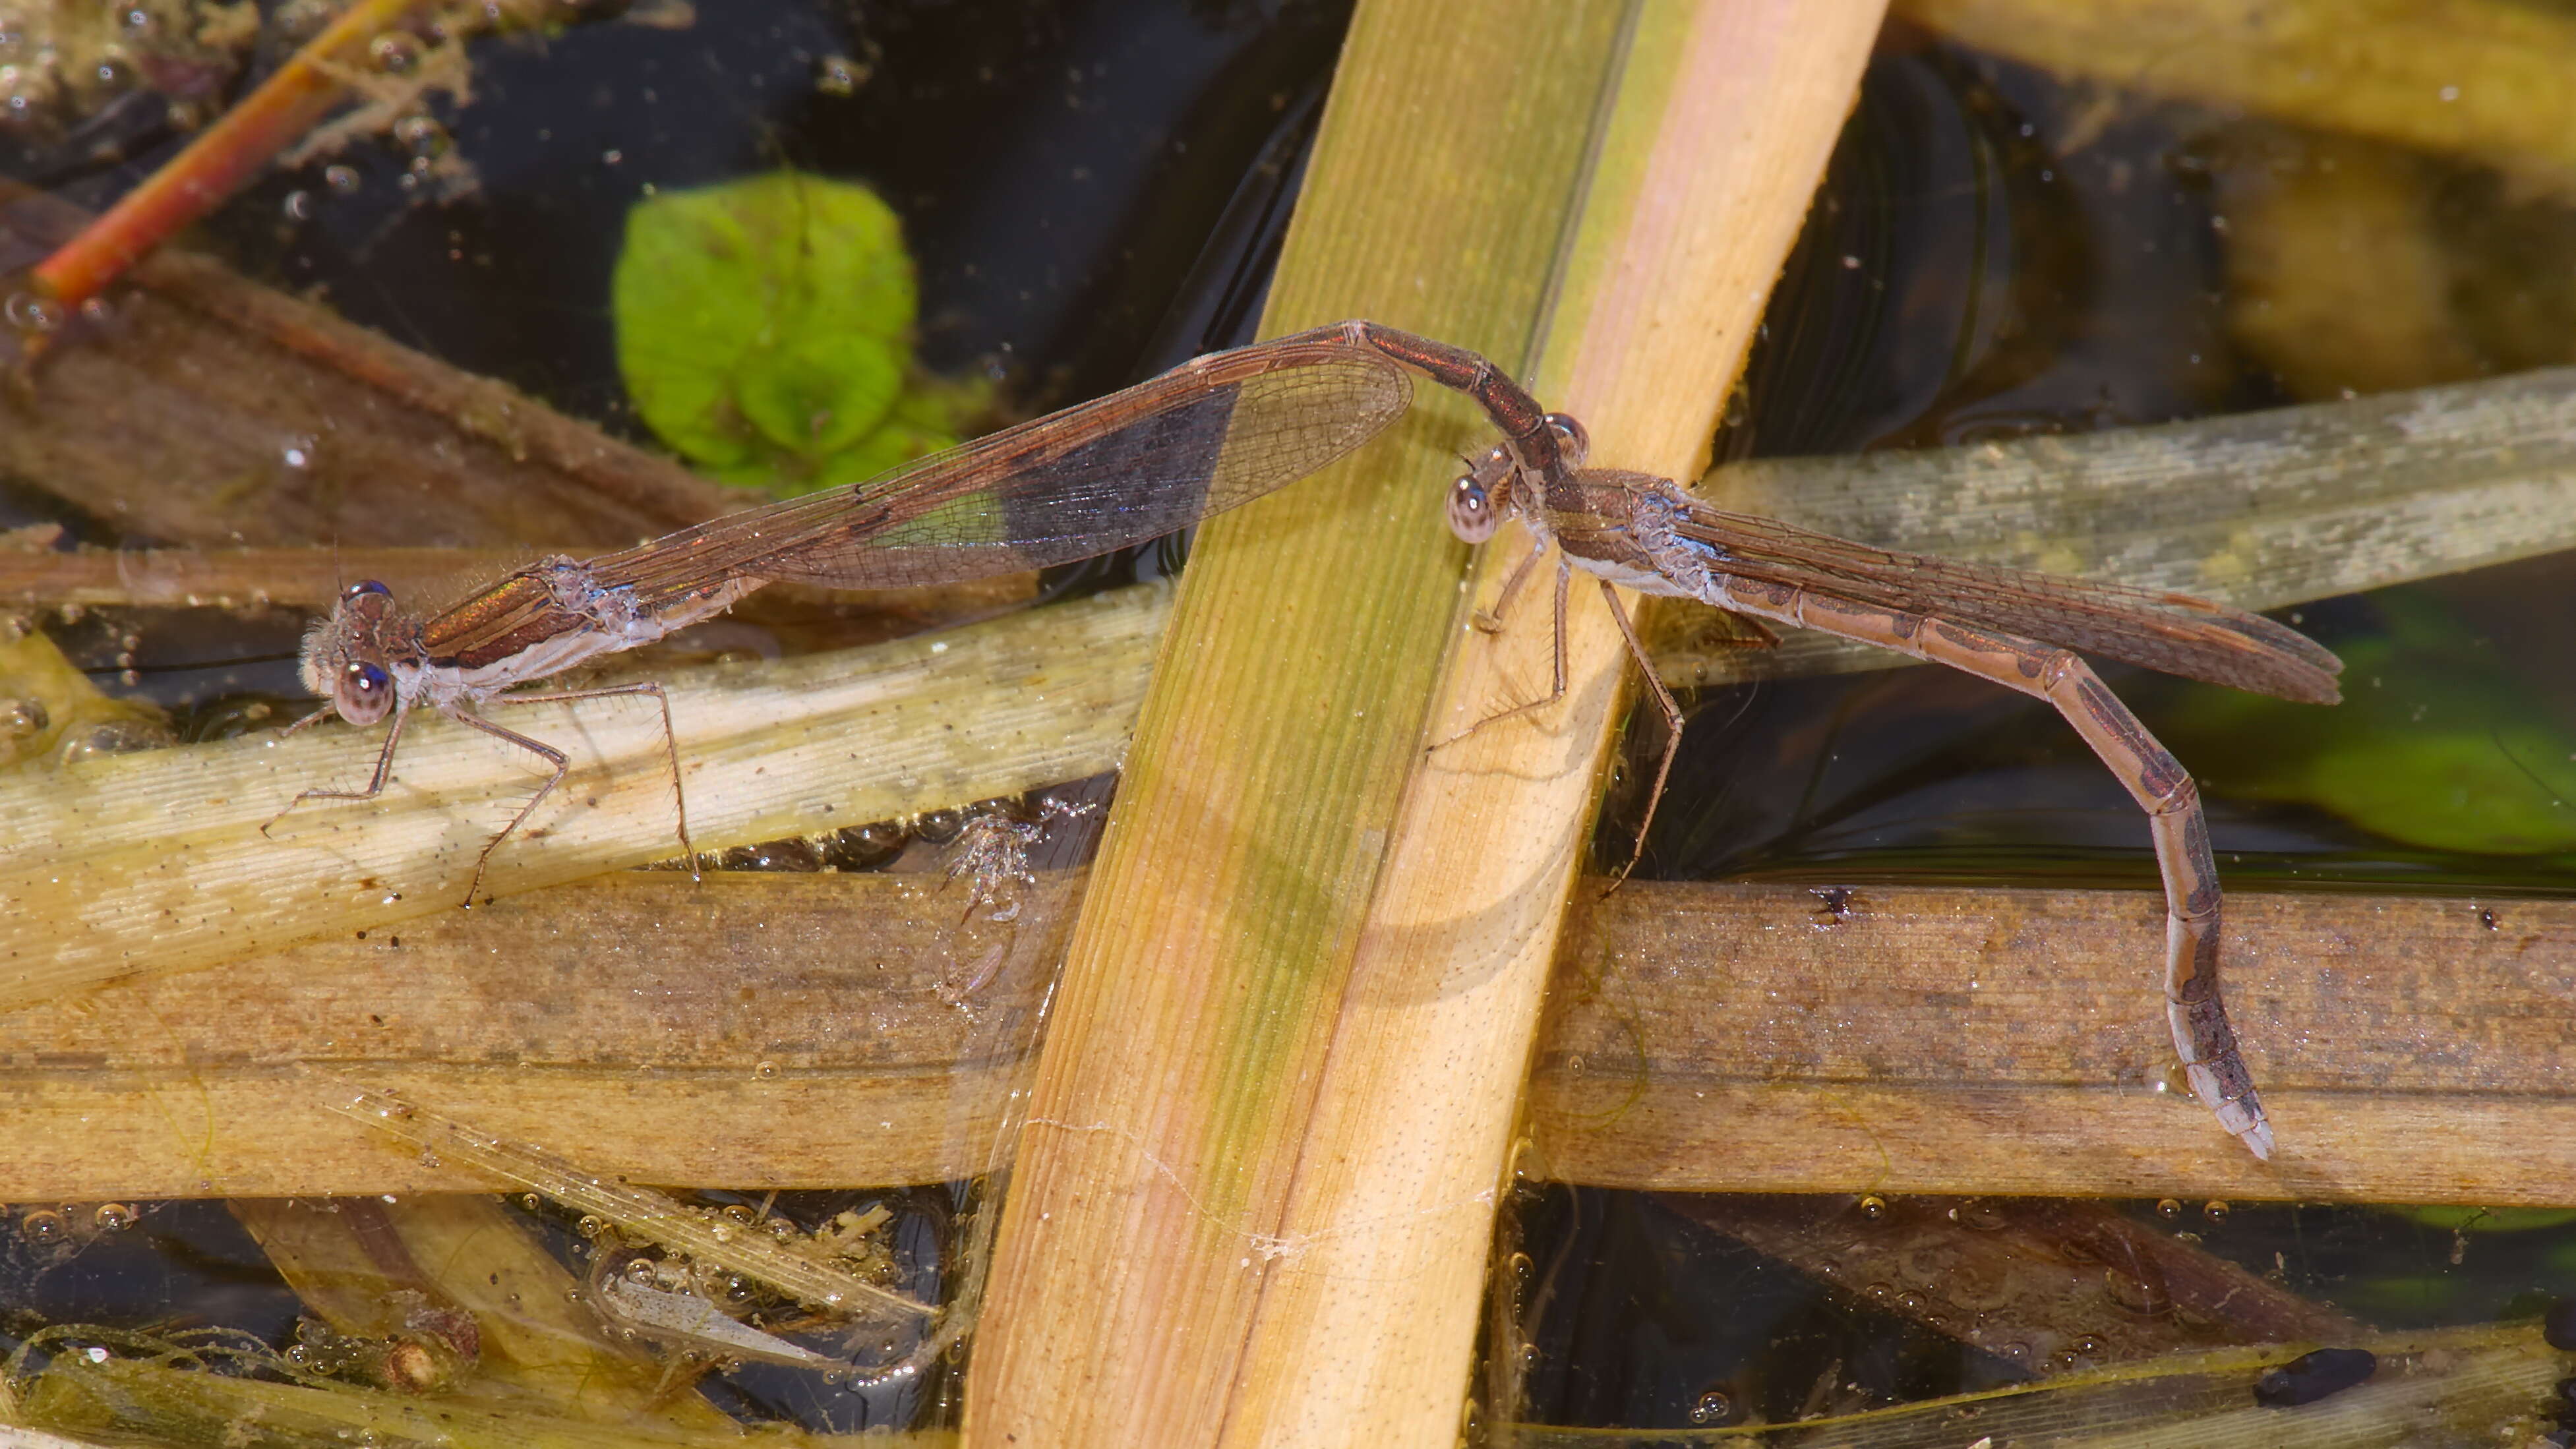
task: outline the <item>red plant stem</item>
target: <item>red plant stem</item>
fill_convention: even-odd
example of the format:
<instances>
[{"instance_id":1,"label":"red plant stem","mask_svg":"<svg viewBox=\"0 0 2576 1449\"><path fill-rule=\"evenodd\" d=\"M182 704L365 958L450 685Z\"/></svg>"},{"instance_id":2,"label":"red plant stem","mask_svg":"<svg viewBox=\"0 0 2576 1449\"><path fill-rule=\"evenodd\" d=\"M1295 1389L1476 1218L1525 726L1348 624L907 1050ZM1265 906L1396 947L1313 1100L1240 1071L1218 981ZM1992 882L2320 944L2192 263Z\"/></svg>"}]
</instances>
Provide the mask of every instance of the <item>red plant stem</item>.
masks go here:
<instances>
[{"instance_id":1,"label":"red plant stem","mask_svg":"<svg viewBox=\"0 0 2576 1449\"><path fill-rule=\"evenodd\" d=\"M425 5L428 0L361 0L298 51L277 72L170 161L33 269L38 291L70 308L90 299L153 248L227 199L246 178L313 126L342 97L346 87L331 67L361 62L374 39Z\"/></svg>"}]
</instances>

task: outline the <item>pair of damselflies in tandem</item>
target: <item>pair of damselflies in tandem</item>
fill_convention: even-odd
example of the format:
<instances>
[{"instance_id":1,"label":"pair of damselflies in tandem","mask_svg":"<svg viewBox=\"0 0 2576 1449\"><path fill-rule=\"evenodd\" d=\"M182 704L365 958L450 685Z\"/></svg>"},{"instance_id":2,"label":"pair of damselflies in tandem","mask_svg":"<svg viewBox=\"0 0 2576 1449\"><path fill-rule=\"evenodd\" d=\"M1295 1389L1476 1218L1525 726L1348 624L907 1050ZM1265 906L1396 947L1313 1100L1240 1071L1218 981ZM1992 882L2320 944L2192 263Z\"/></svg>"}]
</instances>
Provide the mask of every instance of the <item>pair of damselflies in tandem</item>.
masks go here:
<instances>
[{"instance_id":1,"label":"pair of damselflies in tandem","mask_svg":"<svg viewBox=\"0 0 2576 1449\"><path fill-rule=\"evenodd\" d=\"M357 726L391 721L370 781L360 790L307 789L292 801L376 798L387 786L405 719L420 704L544 759L552 773L477 857L468 904L495 849L529 819L570 768L562 750L478 714L490 706L652 695L660 706L677 798L681 771L666 698L656 682L528 693L517 688L714 616L769 582L863 589L942 584L1080 560L1164 536L1302 478L1366 443L1408 410L1414 372L1471 397L1503 437L1451 486L1449 523L1471 545L1517 516L1534 543L1496 600L1499 613L1553 548L1556 668L1552 693L1487 719L1488 726L1541 710L1565 695L1565 619L1573 570L1594 575L1669 729L1647 813L1667 778L1682 728L1680 708L1656 676L1612 585L1697 600L1741 615L1827 632L1960 669L2042 699L2061 712L2148 814L2168 907L2165 990L2171 1034L2193 1092L2259 1157L2273 1140L2223 1007L2219 976L2221 897L2193 779L2075 654L2078 650L2214 683L2310 702L2334 703L2339 660L2274 621L2185 596L1883 550L1704 505L1663 477L1586 466L1587 435L1477 354L1360 320L1208 355L1124 391L1010 428L870 481L734 514L599 558L549 557L435 611L406 611L380 582L351 585L303 646L303 680L329 702L290 730L336 715ZM679 839L694 865L683 798L677 799Z\"/></svg>"}]
</instances>

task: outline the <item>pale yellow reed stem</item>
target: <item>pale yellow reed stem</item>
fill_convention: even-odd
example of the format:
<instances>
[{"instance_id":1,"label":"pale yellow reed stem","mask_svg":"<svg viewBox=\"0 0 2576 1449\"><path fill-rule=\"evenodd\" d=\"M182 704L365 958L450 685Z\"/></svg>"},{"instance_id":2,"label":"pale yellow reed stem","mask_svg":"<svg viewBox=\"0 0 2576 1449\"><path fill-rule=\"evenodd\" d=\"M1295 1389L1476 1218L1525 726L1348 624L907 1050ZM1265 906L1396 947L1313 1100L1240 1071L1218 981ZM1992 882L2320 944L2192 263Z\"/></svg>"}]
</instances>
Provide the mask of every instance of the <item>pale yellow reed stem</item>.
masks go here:
<instances>
[{"instance_id":1,"label":"pale yellow reed stem","mask_svg":"<svg viewBox=\"0 0 2576 1449\"><path fill-rule=\"evenodd\" d=\"M1453 449L1489 434L1410 432L1410 459L1308 482L1209 529L1191 575L1077 934L1040 1074L968 1392L970 1444L1449 1444L1459 1431L1493 1215L1558 912L1572 882L1623 662L1597 596L1576 613L1575 688L1566 706L1425 756L1425 745L1547 687L1544 601L1495 641L1473 633L1440 512ZM1692 470L1847 109L1879 18L1874 4L1445 5L1386 0L1361 7L1265 325L1274 332L1356 313L1485 351L1517 370L1535 337L1541 398L1586 417L1601 461L1686 474Z\"/></svg>"}]
</instances>

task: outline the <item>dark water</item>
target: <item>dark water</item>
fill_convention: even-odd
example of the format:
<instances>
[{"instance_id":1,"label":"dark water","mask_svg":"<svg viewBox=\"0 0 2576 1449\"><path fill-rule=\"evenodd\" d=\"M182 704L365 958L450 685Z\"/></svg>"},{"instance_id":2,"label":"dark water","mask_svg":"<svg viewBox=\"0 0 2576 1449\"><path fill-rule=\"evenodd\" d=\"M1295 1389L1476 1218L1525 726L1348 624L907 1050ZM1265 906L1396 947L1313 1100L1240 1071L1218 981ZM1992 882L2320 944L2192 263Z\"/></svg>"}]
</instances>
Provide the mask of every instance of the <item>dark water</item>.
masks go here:
<instances>
[{"instance_id":1,"label":"dark water","mask_svg":"<svg viewBox=\"0 0 2576 1449\"><path fill-rule=\"evenodd\" d=\"M1527 1291L1537 1308L1526 1420L1567 1426L1710 1428L1849 1412L2030 1381L2035 1365L1927 1328L1917 1317L1837 1286L1692 1218L1673 1196L1548 1186L1523 1192L1519 1208L1532 1264ZM2400 1331L2536 1317L2576 1272L2576 1233L2563 1224L2518 1230L2509 1218L2466 1230L2399 1210L2319 1205L2124 1202L2104 1205L2142 1231L2181 1240L2372 1328ZM2095 1351L2064 1366L2092 1367L2140 1356L2128 1333L2140 1322L2106 1301L2061 1329ZM1859 1219L1859 1199L1801 1199L1821 1238ZM2029 1338L2051 1331L2042 1307L2014 1305L2034 1315Z\"/></svg>"},{"instance_id":2,"label":"dark water","mask_svg":"<svg viewBox=\"0 0 2576 1449\"><path fill-rule=\"evenodd\" d=\"M1247 334L1348 7L1328 4L764 4L702 5L690 30L611 22L476 48L475 103L439 114L478 184L444 201L404 185L408 157L375 144L262 182L207 225L207 241L253 274L322 293L347 315L463 367L500 376L564 409L629 431L613 356L606 282L627 208L641 196L786 164L871 182L900 210L921 269L923 352L933 368L985 368L1028 411L1095 394ZM2289 402L2284 383L2230 340L2211 116L2100 103L2034 74L1937 47L1895 43L1880 56L1769 322L1720 456L1811 454L2125 426ZM2155 868L2134 806L2053 714L2025 699L1931 669L1702 690L1645 867L1668 878L2150 885ZM1695 1427L1897 1402L2015 1381L2028 1370L1859 1299L1649 1196L1546 1185L1523 1191L1511 1217L1531 1277L1523 1417L1566 1425ZM2389 1210L2239 1204L2219 1221L2128 1203L2120 1211L2383 1328L2473 1322L2526 1312L2576 1279L2576 1234L2563 1226L2467 1235ZM45 1322L234 1324L282 1344L297 1304L220 1204L146 1205L134 1226L66 1253L21 1232L0 1242L0 1333L23 1336ZM2200 687L2105 672L2208 783L2213 837L2231 883L2566 892L2561 853L2480 853L2388 837L2322 803L2232 788L2224 741L2199 728ZM2435 652L2563 728L2576 728L2576 633L2563 609L2568 566L2548 561L2303 610L2312 633L2347 652L2390 638L2393 617L2448 628ZM268 618L216 648L177 614L93 617L57 631L75 658L188 717L192 739L237 729L239 700L290 693L296 617ZM853 1429L910 1411L755 1368L722 1390L743 1414ZM19 171L95 206L167 153L170 138L141 126L123 164L26 151ZM1637 811L1634 772L1602 822L1602 854L1621 857ZM2576 792L2566 760L2531 761L2531 790ZM846 96L816 84L836 58L870 73ZM937 1237L942 1208L925 1201L906 1220L917 1239ZM71 505L49 505L84 538L116 535Z\"/></svg>"},{"instance_id":3,"label":"dark water","mask_svg":"<svg viewBox=\"0 0 2576 1449\"><path fill-rule=\"evenodd\" d=\"M2228 119L2177 107L2120 106L2023 69L1936 46L1888 46L1873 66L1814 213L1771 307L1720 458L1938 446L2152 423L2301 402L2228 336L2224 213L2211 169L2228 164ZM1669 879L1772 878L1981 883L2046 878L2066 884L2148 885L2156 871L2132 803L2046 706L1942 670L1913 669L1701 690L1693 700L1672 788L1657 818L1644 869ZM2326 806L2231 790L2230 740L2199 723L2225 691L2112 665L2100 672L2202 779L2216 848L2230 880L2318 885L2571 891L2565 852L2443 851L2358 827ZM2454 683L2491 679L2556 731L2576 731L2566 611L2531 608L2530 600L2564 598L2576 565L2547 558L2372 595L2320 601L2296 611L2305 632L2358 661L2388 635L2392 610L2431 629L2420 650L2443 663L2405 682L2432 699ZM2576 775L2564 752L2498 770L2575 825ZM1603 817L1601 857L1632 835L1640 798L1633 787ZM2321 712L2283 705L2237 739L2316 727ZM1653 724L1629 763L1632 787L1662 741ZM2446 724L2438 715L2395 723L2429 737ZM2373 687L2357 667L2346 692Z\"/></svg>"},{"instance_id":4,"label":"dark water","mask_svg":"<svg viewBox=\"0 0 2576 1449\"><path fill-rule=\"evenodd\" d=\"M1035 411L1112 389L1164 365L1147 353L1235 195L1280 130L1294 127L1328 77L1347 7L1338 4L1042 3L841 4L759 0L702 8L686 30L625 23L584 26L541 44L494 43L478 54L475 104L452 119L456 147L482 178L476 194L448 205L419 205L398 185L405 157L377 151L349 157L363 177L353 194L327 192L311 222L284 224L282 197L317 184L311 175L277 177L227 215L226 235L295 285L321 284L343 312L460 366L506 378L586 417L616 416L622 405L607 309L608 281L628 209L643 196L786 166L868 183L899 211L920 273L923 360L934 369L996 365ZM818 70L836 56L873 72L846 95L819 87Z\"/></svg>"}]
</instances>

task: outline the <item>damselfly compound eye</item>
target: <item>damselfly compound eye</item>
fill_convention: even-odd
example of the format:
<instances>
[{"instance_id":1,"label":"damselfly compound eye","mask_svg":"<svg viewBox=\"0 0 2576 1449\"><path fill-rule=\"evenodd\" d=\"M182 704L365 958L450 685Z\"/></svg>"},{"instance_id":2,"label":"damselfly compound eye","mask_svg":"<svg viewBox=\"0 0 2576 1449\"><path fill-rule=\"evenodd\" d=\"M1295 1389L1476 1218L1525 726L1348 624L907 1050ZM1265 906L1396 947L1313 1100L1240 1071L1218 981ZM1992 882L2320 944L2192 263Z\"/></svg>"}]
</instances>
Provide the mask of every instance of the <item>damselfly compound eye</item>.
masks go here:
<instances>
[{"instance_id":1,"label":"damselfly compound eye","mask_svg":"<svg viewBox=\"0 0 2576 1449\"><path fill-rule=\"evenodd\" d=\"M1557 437L1560 451L1569 465L1580 465L1588 455L1588 433L1577 419L1565 414L1551 413L1546 415L1546 422Z\"/></svg>"},{"instance_id":2,"label":"damselfly compound eye","mask_svg":"<svg viewBox=\"0 0 2576 1449\"><path fill-rule=\"evenodd\" d=\"M346 665L335 685L333 706L343 719L354 725L371 724L383 718L393 703L395 694L389 674L383 667L371 662L358 661Z\"/></svg>"},{"instance_id":3,"label":"damselfly compound eye","mask_svg":"<svg viewBox=\"0 0 2576 1449\"><path fill-rule=\"evenodd\" d=\"M1468 544L1480 544L1490 538L1498 526L1499 518L1487 491L1473 473L1458 478L1453 485L1447 504L1448 523L1457 537Z\"/></svg>"}]
</instances>

